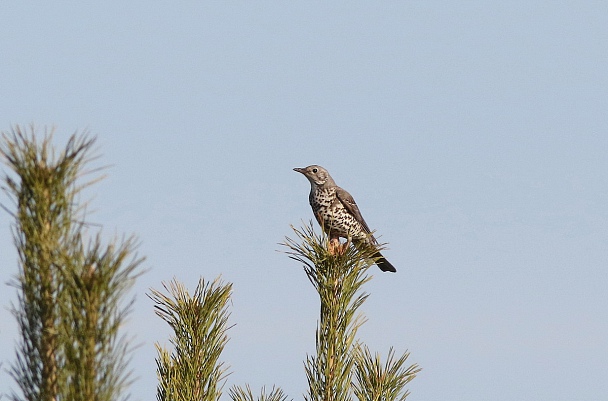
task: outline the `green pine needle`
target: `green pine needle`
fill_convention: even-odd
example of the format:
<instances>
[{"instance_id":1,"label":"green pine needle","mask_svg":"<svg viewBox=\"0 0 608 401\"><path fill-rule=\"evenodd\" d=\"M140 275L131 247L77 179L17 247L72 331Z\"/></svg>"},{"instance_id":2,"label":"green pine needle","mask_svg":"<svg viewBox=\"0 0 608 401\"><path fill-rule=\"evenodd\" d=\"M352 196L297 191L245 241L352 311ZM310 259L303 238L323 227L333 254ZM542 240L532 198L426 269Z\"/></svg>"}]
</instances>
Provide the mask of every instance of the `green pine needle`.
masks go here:
<instances>
[{"instance_id":1,"label":"green pine needle","mask_svg":"<svg viewBox=\"0 0 608 401\"><path fill-rule=\"evenodd\" d=\"M152 289L148 296L155 302L155 313L170 325L174 333L170 341L174 348L171 352L157 344L157 370L159 381L157 396L158 401L214 401L218 400L221 394L228 367L218 360L228 340L227 334L229 313L228 306L233 284L225 284L218 278L210 283L201 278L195 290L194 294L190 295L186 287L175 279L168 283L162 283L168 294Z\"/></svg>"},{"instance_id":2,"label":"green pine needle","mask_svg":"<svg viewBox=\"0 0 608 401\"><path fill-rule=\"evenodd\" d=\"M230 396L233 401L287 401L288 397L284 393L282 389L273 386L269 393L266 393L265 387L262 387L259 397L254 396L249 385L246 385L245 388L238 386L233 386L229 391Z\"/></svg>"},{"instance_id":3,"label":"green pine needle","mask_svg":"<svg viewBox=\"0 0 608 401\"><path fill-rule=\"evenodd\" d=\"M406 352L400 357L395 360L395 353L392 347L389 350L386 362L382 364L380 355L377 352L373 357L367 346L362 346L359 350L355 363L353 389L355 395L359 401L404 401L410 392L404 389L407 384L416 377L416 374L421 370L416 363L405 368L405 364L410 354Z\"/></svg>"}]
</instances>

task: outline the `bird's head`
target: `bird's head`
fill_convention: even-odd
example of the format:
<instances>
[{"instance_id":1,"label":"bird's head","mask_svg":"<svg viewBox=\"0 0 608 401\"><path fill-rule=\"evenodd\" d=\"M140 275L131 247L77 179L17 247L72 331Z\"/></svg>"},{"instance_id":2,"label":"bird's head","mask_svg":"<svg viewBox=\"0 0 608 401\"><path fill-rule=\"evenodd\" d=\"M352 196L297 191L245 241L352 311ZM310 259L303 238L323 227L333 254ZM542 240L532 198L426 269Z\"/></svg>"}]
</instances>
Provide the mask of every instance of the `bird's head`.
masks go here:
<instances>
[{"instance_id":1,"label":"bird's head","mask_svg":"<svg viewBox=\"0 0 608 401\"><path fill-rule=\"evenodd\" d=\"M313 187L334 186L336 185L326 169L318 165L311 165L304 168L294 168L293 170L297 172L302 173L310 182Z\"/></svg>"}]
</instances>

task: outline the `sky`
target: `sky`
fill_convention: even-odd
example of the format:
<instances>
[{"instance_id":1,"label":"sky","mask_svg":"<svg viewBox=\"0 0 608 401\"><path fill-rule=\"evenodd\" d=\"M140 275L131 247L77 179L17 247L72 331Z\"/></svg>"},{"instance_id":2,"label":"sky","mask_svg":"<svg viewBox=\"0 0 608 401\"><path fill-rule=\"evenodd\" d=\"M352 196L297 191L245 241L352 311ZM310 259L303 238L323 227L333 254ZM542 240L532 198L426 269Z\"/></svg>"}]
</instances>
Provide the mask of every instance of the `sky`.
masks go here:
<instances>
[{"instance_id":1,"label":"sky","mask_svg":"<svg viewBox=\"0 0 608 401\"><path fill-rule=\"evenodd\" d=\"M98 166L108 166L106 179L86 191L95 212L88 219L102 226L104 238L136 234L146 271L130 293L137 301L123 332L134 339L132 400L156 399L155 344L168 345L169 328L155 313L146 293L175 277L193 290L200 276L210 281L218 276L234 285L230 338L222 359L231 367L225 390L234 385L281 386L291 399L301 399L307 388L303 361L313 350L319 302L300 265L287 257L279 243L313 218L308 203L309 182L291 168L320 163L354 196L368 224L389 244L385 255L398 270L393 276L372 268L373 279L364 289L371 295L361 309L369 319L358 335L374 351L411 351L410 360L424 369L408 386L411 400L476 400L594 401L606 398L608 362L608 160L608 3L599 1L521 1L237 2L177 1L33 2L8 0L0 5L0 130L6 132L16 125L57 128L53 143L60 149L71 134L87 130L97 138ZM0 215L0 322L0 359L7 368L13 360L17 331L8 306L17 299L14 289L5 285L18 271L10 232L11 218L4 210ZM17 389L9 374L0 371L0 393ZM10 205L7 194L0 194L0 203Z\"/></svg>"}]
</instances>

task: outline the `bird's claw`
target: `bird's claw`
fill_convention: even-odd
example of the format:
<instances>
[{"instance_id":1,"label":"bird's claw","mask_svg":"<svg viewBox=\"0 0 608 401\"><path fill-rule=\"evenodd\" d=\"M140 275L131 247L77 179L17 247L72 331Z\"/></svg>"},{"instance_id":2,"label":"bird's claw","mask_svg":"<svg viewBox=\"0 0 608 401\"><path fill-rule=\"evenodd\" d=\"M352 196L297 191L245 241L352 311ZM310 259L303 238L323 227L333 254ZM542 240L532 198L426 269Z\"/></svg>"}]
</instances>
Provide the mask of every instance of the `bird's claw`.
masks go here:
<instances>
[{"instance_id":1,"label":"bird's claw","mask_svg":"<svg viewBox=\"0 0 608 401\"><path fill-rule=\"evenodd\" d=\"M349 243L341 244L338 238L332 238L329 243L328 250L331 255L342 255L345 253Z\"/></svg>"}]
</instances>

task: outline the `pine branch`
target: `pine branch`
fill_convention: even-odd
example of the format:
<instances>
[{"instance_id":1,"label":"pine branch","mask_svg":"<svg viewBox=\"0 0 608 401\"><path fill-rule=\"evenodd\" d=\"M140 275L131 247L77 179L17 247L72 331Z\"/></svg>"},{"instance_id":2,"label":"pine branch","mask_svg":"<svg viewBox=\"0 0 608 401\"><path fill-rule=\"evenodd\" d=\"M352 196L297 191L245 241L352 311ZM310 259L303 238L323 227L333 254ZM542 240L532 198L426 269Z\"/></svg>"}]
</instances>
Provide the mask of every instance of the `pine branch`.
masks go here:
<instances>
[{"instance_id":1,"label":"pine branch","mask_svg":"<svg viewBox=\"0 0 608 401\"><path fill-rule=\"evenodd\" d=\"M395 360L395 353L392 347L389 350L386 362L383 366L379 353L372 355L367 346L362 346L359 350L355 363L353 389L355 395L359 401L404 401L410 392L404 389L407 384L416 377L416 374L421 370L416 363L405 368L405 363L410 355L407 351L402 356Z\"/></svg>"},{"instance_id":2,"label":"pine branch","mask_svg":"<svg viewBox=\"0 0 608 401\"><path fill-rule=\"evenodd\" d=\"M78 191L75 185L78 171L86 159L87 152L95 140L83 137L72 136L62 154L56 156L51 144L52 132L44 137L40 144L37 140L32 128L32 135L27 135L19 126L10 133L3 133L0 152L5 162L16 175L16 179L5 176L5 189L14 200L17 207L13 236L20 262L20 271L16 281L18 291L18 306L13 306L13 313L17 319L22 336L16 362L10 371L27 400L55 400L58 396L61 371L61 346L57 328L59 317L58 305L64 301L61 285L57 273L62 259L66 252L65 243L70 241L74 211L73 204ZM14 394L12 399L21 399Z\"/></svg>"},{"instance_id":3,"label":"pine branch","mask_svg":"<svg viewBox=\"0 0 608 401\"><path fill-rule=\"evenodd\" d=\"M288 397L284 394L283 390L277 387L273 387L267 395L265 387L262 387L259 397L254 396L249 385L246 385L245 389L239 386L233 386L229 391L230 398L234 401L287 401Z\"/></svg>"},{"instance_id":4,"label":"pine branch","mask_svg":"<svg viewBox=\"0 0 608 401\"><path fill-rule=\"evenodd\" d=\"M325 234L317 235L311 224L300 230L294 228L298 241L287 238L283 245L287 246L290 258L302 263L307 276L319 294L320 302L320 318L316 333L316 355L308 356L305 364L305 368L310 390L304 399L311 401L348 401L351 397L351 377L358 345L356 334L359 327L365 322L365 317L357 311L369 296L361 291L361 287L372 278L367 275L367 269L373 264L376 248L372 246L341 246L337 251L330 247L329 240Z\"/></svg>"},{"instance_id":5,"label":"pine branch","mask_svg":"<svg viewBox=\"0 0 608 401\"><path fill-rule=\"evenodd\" d=\"M129 376L124 374L127 343L118 337L118 330L130 306L119 307L124 294L138 274L134 271L143 259L128 260L135 247L133 238L121 244L112 243L104 250L98 237L85 249L82 238L85 234L85 212L88 202L79 202L78 196L84 188L100 180L101 176L82 183L82 177L99 169L85 170L85 165L95 158L91 154L95 140L86 133L72 135L63 150L57 153L52 145L53 131L45 131L42 141L38 139L33 126L29 134L18 125L9 133L3 133L0 154L13 173L4 177L4 189L13 200L16 211L9 213L16 219L12 231L19 258L19 272L13 284L17 289L17 304L11 309L18 322L21 337L15 361L10 372L20 388L22 395L12 394L11 400L55 401L60 400L118 400Z\"/></svg>"},{"instance_id":6,"label":"pine branch","mask_svg":"<svg viewBox=\"0 0 608 401\"><path fill-rule=\"evenodd\" d=\"M152 289L148 296L154 301L156 314L171 326L174 332L170 340L175 350L171 352L156 344L158 353L157 362L157 370L159 381L156 398L160 401L203 401L217 401L222 393L223 381L227 375L227 368L219 358L228 340L226 332L229 328L227 324L229 315L228 304L232 289L232 283L225 284L218 279L210 283L201 278L193 295L189 294L185 286L175 279L168 284L163 285L168 294Z\"/></svg>"},{"instance_id":7,"label":"pine branch","mask_svg":"<svg viewBox=\"0 0 608 401\"><path fill-rule=\"evenodd\" d=\"M63 335L68 341L64 349L65 370L70 373L64 382L66 385L63 392L69 400L116 400L121 392L130 384L130 372L126 370L127 357L132 350L125 338L119 336L119 330L130 311L134 300L123 304L124 295L133 286L135 279L142 273L137 270L143 259L134 256L137 245L134 237L121 241L115 240L107 246L103 246L99 234L85 249L80 240L74 247L79 250L75 256L65 262L66 269L62 271L62 279L67 293L72 302L63 304L61 310Z\"/></svg>"}]
</instances>

